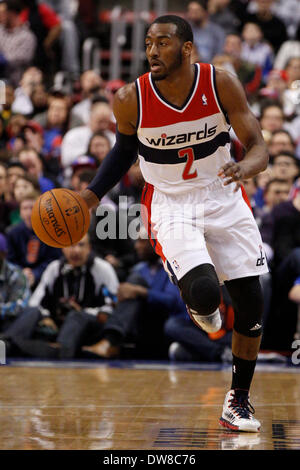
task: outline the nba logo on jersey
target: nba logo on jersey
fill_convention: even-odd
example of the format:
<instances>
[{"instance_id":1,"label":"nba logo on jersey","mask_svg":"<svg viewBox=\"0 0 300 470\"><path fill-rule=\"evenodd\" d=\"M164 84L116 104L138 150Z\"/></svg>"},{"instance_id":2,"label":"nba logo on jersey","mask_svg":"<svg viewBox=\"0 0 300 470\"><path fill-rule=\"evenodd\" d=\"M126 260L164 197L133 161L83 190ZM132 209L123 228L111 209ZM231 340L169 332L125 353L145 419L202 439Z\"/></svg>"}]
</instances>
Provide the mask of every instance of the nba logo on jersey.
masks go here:
<instances>
[{"instance_id":1,"label":"nba logo on jersey","mask_svg":"<svg viewBox=\"0 0 300 470\"><path fill-rule=\"evenodd\" d=\"M202 104L206 106L207 106L208 102L207 104L207 98L205 94L202 94Z\"/></svg>"}]
</instances>

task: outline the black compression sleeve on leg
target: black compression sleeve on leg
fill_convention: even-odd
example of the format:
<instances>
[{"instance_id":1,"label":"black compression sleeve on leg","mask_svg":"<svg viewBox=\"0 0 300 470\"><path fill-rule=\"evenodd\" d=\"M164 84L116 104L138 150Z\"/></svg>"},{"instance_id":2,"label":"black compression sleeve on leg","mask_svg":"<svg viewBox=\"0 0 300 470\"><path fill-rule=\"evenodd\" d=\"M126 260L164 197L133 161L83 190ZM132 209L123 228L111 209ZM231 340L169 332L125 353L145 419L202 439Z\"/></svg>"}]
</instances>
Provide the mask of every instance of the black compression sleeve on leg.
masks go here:
<instances>
[{"instance_id":1,"label":"black compression sleeve on leg","mask_svg":"<svg viewBox=\"0 0 300 470\"><path fill-rule=\"evenodd\" d=\"M115 145L107 155L101 165L96 175L87 188L95 193L99 200L121 179L123 175L125 175L137 157L138 143L137 135L127 135L117 132Z\"/></svg>"}]
</instances>

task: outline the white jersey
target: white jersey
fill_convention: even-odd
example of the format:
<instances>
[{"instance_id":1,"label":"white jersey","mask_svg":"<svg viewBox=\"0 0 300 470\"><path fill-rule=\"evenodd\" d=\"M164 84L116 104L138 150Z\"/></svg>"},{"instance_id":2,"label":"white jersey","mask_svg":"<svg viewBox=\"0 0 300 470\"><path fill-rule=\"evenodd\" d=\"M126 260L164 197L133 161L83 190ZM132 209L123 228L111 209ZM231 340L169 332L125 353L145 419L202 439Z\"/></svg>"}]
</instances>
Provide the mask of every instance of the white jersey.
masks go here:
<instances>
[{"instance_id":1,"label":"white jersey","mask_svg":"<svg viewBox=\"0 0 300 470\"><path fill-rule=\"evenodd\" d=\"M219 169L230 160L230 141L229 132L230 126L226 119L225 114L219 101L215 84L215 69L211 64L195 64L195 78L190 94L182 107L175 106L162 97L153 80L150 72L136 79L136 85L138 96L138 119L137 134L139 142L139 157L141 170L145 181L164 193L171 194L185 193L195 187L202 188L216 180Z\"/></svg>"}]
</instances>

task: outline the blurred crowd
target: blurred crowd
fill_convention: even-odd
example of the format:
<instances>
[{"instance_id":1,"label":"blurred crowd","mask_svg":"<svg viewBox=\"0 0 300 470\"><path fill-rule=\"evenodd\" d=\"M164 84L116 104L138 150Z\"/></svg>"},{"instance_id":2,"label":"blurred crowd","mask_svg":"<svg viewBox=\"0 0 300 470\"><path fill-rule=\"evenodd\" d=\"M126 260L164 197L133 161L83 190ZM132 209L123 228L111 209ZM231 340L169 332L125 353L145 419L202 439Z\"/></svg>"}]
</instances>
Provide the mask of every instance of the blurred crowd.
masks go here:
<instances>
[{"instance_id":1,"label":"blurred crowd","mask_svg":"<svg viewBox=\"0 0 300 470\"><path fill-rule=\"evenodd\" d=\"M221 286L223 327L218 333L208 335L196 327L189 318L178 290L170 281L142 228L136 240L117 235L125 212L127 226L132 220L128 215L129 208L140 202L144 181L137 162L100 203L117 222L114 238L99 236L99 226L106 221L103 211L92 210L90 232L76 245L61 250L44 245L34 234L31 224L31 211L39 195L53 188L66 187L78 192L86 188L115 141L115 121L112 111L113 94L125 83L121 79L108 81L93 70L81 71L80 54L83 39L91 33L91 13L95 3L59 0L5 0L0 2L0 74L3 96L0 113L0 338L6 342L8 355L51 358L99 357L104 358L127 357L198 361L230 361L230 346L234 312L226 288ZM297 311L300 301L300 3L296 0L200 0L188 2L181 13L190 22L194 35L193 61L209 62L236 75L242 83L250 106L260 124L270 155L270 164L262 174L243 183L261 233L270 273L260 278L265 298L263 349L288 353L294 340L300 333L300 316ZM231 134L231 157L239 162L243 157L244 150L232 129ZM60 70L68 75L68 85L56 85L54 77Z\"/></svg>"}]
</instances>

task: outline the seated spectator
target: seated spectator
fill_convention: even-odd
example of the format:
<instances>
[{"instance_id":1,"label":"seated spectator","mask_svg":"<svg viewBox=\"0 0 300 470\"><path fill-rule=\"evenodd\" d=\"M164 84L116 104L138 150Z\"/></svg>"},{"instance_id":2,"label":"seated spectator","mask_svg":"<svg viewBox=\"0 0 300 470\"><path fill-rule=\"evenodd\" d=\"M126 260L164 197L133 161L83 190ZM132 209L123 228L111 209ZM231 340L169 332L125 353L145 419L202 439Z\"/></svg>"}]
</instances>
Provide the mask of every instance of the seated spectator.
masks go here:
<instances>
[{"instance_id":1,"label":"seated spectator","mask_svg":"<svg viewBox=\"0 0 300 470\"><path fill-rule=\"evenodd\" d=\"M10 119L6 127L7 145L7 149L11 152L13 157L15 157L18 151L23 147L25 142L25 138L23 134L23 129L26 124L26 119L23 115L19 114L14 114Z\"/></svg>"},{"instance_id":2,"label":"seated spectator","mask_svg":"<svg viewBox=\"0 0 300 470\"><path fill-rule=\"evenodd\" d=\"M81 75L80 80L81 87L82 93L82 100L73 107L71 113L71 119L73 120L75 117L83 121L83 123L87 125L89 123L92 104L93 98L99 94L104 94L104 84L103 80L100 75L93 70L87 70Z\"/></svg>"},{"instance_id":3,"label":"seated spectator","mask_svg":"<svg viewBox=\"0 0 300 470\"><path fill-rule=\"evenodd\" d=\"M110 140L112 146L114 144L115 138L114 134L109 129L110 124L112 117L112 112L110 106L104 102L96 102L92 107L89 124L85 126L77 127L68 131L64 136L61 149L62 152L61 157L62 164L64 168L69 168L74 160L81 155L84 155L87 150L91 136L98 131L104 131L104 132Z\"/></svg>"},{"instance_id":4,"label":"seated spectator","mask_svg":"<svg viewBox=\"0 0 300 470\"><path fill-rule=\"evenodd\" d=\"M32 104L33 110L30 116L31 117L37 122L37 116L46 112L48 108L48 101L49 97L44 84L40 82L40 84L34 86L30 94L30 99Z\"/></svg>"},{"instance_id":5,"label":"seated spectator","mask_svg":"<svg viewBox=\"0 0 300 470\"><path fill-rule=\"evenodd\" d=\"M32 116L34 110L33 105L31 99L31 95L35 87L41 85L43 81L43 75L41 70L36 67L31 66L25 70L20 81L20 84L18 88L16 88L14 101L12 105L12 110L14 113L18 113L22 114L26 116Z\"/></svg>"},{"instance_id":6,"label":"seated spectator","mask_svg":"<svg viewBox=\"0 0 300 470\"><path fill-rule=\"evenodd\" d=\"M47 4L54 10L61 20L61 26L60 41L62 50L61 69L67 72L72 80L79 78L80 67L79 54L79 35L75 24L73 20L76 10L71 1L51 0L47 0Z\"/></svg>"},{"instance_id":7,"label":"seated spectator","mask_svg":"<svg viewBox=\"0 0 300 470\"><path fill-rule=\"evenodd\" d=\"M188 3L187 12L187 19L190 23L193 31L194 39L194 50L191 58L193 63L194 62L200 61L209 63L216 55L221 53L225 37L225 32L221 27L209 20L209 15L208 11L207 0L201 0L197 1L192 1Z\"/></svg>"},{"instance_id":8,"label":"seated spectator","mask_svg":"<svg viewBox=\"0 0 300 470\"><path fill-rule=\"evenodd\" d=\"M93 134L90 139L87 151L87 154L95 159L98 165L100 165L111 148L111 142L107 135L102 131L98 131Z\"/></svg>"},{"instance_id":9,"label":"seated spectator","mask_svg":"<svg viewBox=\"0 0 300 470\"><path fill-rule=\"evenodd\" d=\"M273 177L285 180L289 184L290 190L295 180L299 175L300 165L299 161L294 154L287 152L281 152L273 158Z\"/></svg>"},{"instance_id":10,"label":"seated spectator","mask_svg":"<svg viewBox=\"0 0 300 470\"><path fill-rule=\"evenodd\" d=\"M53 146L53 142L58 136L62 138L69 126L69 101L67 97L62 95L49 96L48 105L48 109L43 113L35 116L34 121L38 123L43 129L43 133L44 141L42 151L43 154L49 154Z\"/></svg>"},{"instance_id":11,"label":"seated spectator","mask_svg":"<svg viewBox=\"0 0 300 470\"><path fill-rule=\"evenodd\" d=\"M296 278L300 275L300 255L299 251L300 241L300 195L299 191L297 195L293 200L289 200L276 205L263 223L260 229L264 243L269 245L274 253L271 265L273 278L273 295L269 318L266 324L264 342L264 349L290 350L296 326L297 314L297 306L288 298L288 294L293 286Z\"/></svg>"},{"instance_id":12,"label":"seated spectator","mask_svg":"<svg viewBox=\"0 0 300 470\"><path fill-rule=\"evenodd\" d=\"M20 176L24 176L26 171L26 169L23 164L18 161L13 159L14 160L12 160L8 162L7 171L7 200L11 201L12 199L14 202L14 188L16 181Z\"/></svg>"},{"instance_id":13,"label":"seated spectator","mask_svg":"<svg viewBox=\"0 0 300 470\"><path fill-rule=\"evenodd\" d=\"M223 48L224 55L228 57L228 61L232 63L235 72L237 76L243 85L245 89L248 99L257 92L262 82L262 70L259 66L249 62L246 62L242 57L242 41L241 37L237 34L233 34L231 33L226 36Z\"/></svg>"},{"instance_id":14,"label":"seated spectator","mask_svg":"<svg viewBox=\"0 0 300 470\"><path fill-rule=\"evenodd\" d=\"M96 166L96 161L91 157L83 155L79 157L73 162L72 167L73 173L72 171L71 184L71 189L78 192L80 191L80 174L88 169L96 169L97 165Z\"/></svg>"},{"instance_id":15,"label":"seated spectator","mask_svg":"<svg viewBox=\"0 0 300 470\"><path fill-rule=\"evenodd\" d=\"M265 38L273 47L276 53L283 42L286 41L288 37L285 25L278 17L273 14L272 7L275 2L272 0L256 0L257 10L255 13L249 14L244 15L244 23L250 22L258 24L261 29L264 33Z\"/></svg>"},{"instance_id":16,"label":"seated spectator","mask_svg":"<svg viewBox=\"0 0 300 470\"><path fill-rule=\"evenodd\" d=\"M0 162L0 233L4 233L9 225L11 224L11 214L17 205L11 200L11 196L8 192L7 181L7 168L6 163Z\"/></svg>"},{"instance_id":17,"label":"seated spectator","mask_svg":"<svg viewBox=\"0 0 300 470\"><path fill-rule=\"evenodd\" d=\"M26 147L19 152L18 157L20 162L26 169L28 173L38 179L38 182L40 187L41 193L43 193L54 188L55 187L55 183L44 175L43 163L42 159L40 155L34 148Z\"/></svg>"},{"instance_id":18,"label":"seated spectator","mask_svg":"<svg viewBox=\"0 0 300 470\"><path fill-rule=\"evenodd\" d=\"M281 70L277 70L273 69L268 74L266 78L266 86L260 89L259 94L259 98L262 102L262 97L268 99L276 101L282 106L284 106L284 94L287 87L287 76L285 72ZM259 115L259 111L257 114Z\"/></svg>"},{"instance_id":19,"label":"seated spectator","mask_svg":"<svg viewBox=\"0 0 300 470\"><path fill-rule=\"evenodd\" d=\"M14 101L14 89L13 85L6 81L5 86L5 103L1 103L0 106L1 111L0 115L3 125L3 129L4 131L6 127L13 114L12 107L12 105Z\"/></svg>"},{"instance_id":20,"label":"seated spectator","mask_svg":"<svg viewBox=\"0 0 300 470\"><path fill-rule=\"evenodd\" d=\"M163 330L165 322L169 315L179 314L186 309L177 287L171 283L159 257L155 253L148 238L143 238L147 235L143 227L140 232L140 237L135 244L135 249L141 262L134 267L126 282L120 284L118 292L118 302L113 314L104 326L103 339L92 346L82 348L87 352L95 354L99 357L108 358L118 356L124 343L133 341L136 345L136 356L146 358L161 358L167 356L167 347Z\"/></svg>"},{"instance_id":21,"label":"seated spectator","mask_svg":"<svg viewBox=\"0 0 300 470\"><path fill-rule=\"evenodd\" d=\"M271 159L276 155L282 152L296 153L295 152L295 144L289 132L283 129L281 129L276 131L271 134L270 140L268 143L268 148Z\"/></svg>"},{"instance_id":22,"label":"seated spectator","mask_svg":"<svg viewBox=\"0 0 300 470\"><path fill-rule=\"evenodd\" d=\"M82 345L88 345L100 339L107 319L113 312L113 304L118 286L118 281L113 269L107 262L96 257L92 254L88 234L79 243L63 249L63 258L52 262L45 271L39 284L30 300L30 310L25 312L6 332L6 338L10 338L11 342L18 346L22 353L36 357L52 357L64 359L70 359L79 356ZM48 329L46 338L44 329Z\"/></svg>"},{"instance_id":23,"label":"seated spectator","mask_svg":"<svg viewBox=\"0 0 300 470\"><path fill-rule=\"evenodd\" d=\"M288 84L288 88L284 92L283 99L285 114L289 120L288 128L296 141L298 142L300 139L300 132L299 128L300 118L299 100L300 92L300 57L292 57L288 62L285 71L287 76Z\"/></svg>"},{"instance_id":24,"label":"seated spectator","mask_svg":"<svg viewBox=\"0 0 300 470\"><path fill-rule=\"evenodd\" d=\"M10 224L13 225L20 222L21 220L19 205L22 199L28 195L33 193L40 194L40 187L37 178L28 174L24 174L26 175L18 177L15 183L14 188L14 200L18 205L15 209L11 211L10 216Z\"/></svg>"},{"instance_id":25,"label":"seated spectator","mask_svg":"<svg viewBox=\"0 0 300 470\"><path fill-rule=\"evenodd\" d=\"M5 23L0 26L0 49L1 53L0 60L0 66L2 71L1 75L9 79L14 86L18 84L23 72L30 64L33 58L37 44L34 35L29 29L27 25L23 24L20 19L21 5L18 0L5 0L6 8Z\"/></svg>"},{"instance_id":26,"label":"seated spectator","mask_svg":"<svg viewBox=\"0 0 300 470\"><path fill-rule=\"evenodd\" d=\"M240 21L239 20L230 7L231 7L231 0L209 0L208 3L209 20L214 23L220 26L225 32L227 34L231 32L237 32L240 25Z\"/></svg>"},{"instance_id":27,"label":"seated spectator","mask_svg":"<svg viewBox=\"0 0 300 470\"><path fill-rule=\"evenodd\" d=\"M290 190L290 186L287 180L278 178L272 178L266 185L264 191L264 202L263 211L266 215L266 213L270 213L273 208L277 205L288 200Z\"/></svg>"},{"instance_id":28,"label":"seated spectator","mask_svg":"<svg viewBox=\"0 0 300 470\"><path fill-rule=\"evenodd\" d=\"M222 287L222 301L219 307L222 318L222 328L216 333L207 333L193 323L186 311L178 315L173 315L168 318L165 324L164 330L166 335L172 342L169 348L168 356L170 360L179 361L194 361L217 362L232 362L232 357L231 348L234 313L230 297L224 286Z\"/></svg>"},{"instance_id":29,"label":"seated spectator","mask_svg":"<svg viewBox=\"0 0 300 470\"><path fill-rule=\"evenodd\" d=\"M276 131L278 131L282 129L284 125L284 116L282 106L278 102L274 101L275 102L267 102L262 106L260 118L260 124L263 131L267 131L271 134Z\"/></svg>"},{"instance_id":30,"label":"seated spectator","mask_svg":"<svg viewBox=\"0 0 300 470\"><path fill-rule=\"evenodd\" d=\"M20 203L20 214L22 221L9 229L7 233L8 251L7 260L22 268L23 272L27 278L32 289L34 289L37 284L40 280L42 273L50 262L60 257L61 251L58 249L49 246L40 241L32 230L31 215L33 207L38 195L35 192L26 196Z\"/></svg>"},{"instance_id":31,"label":"seated spectator","mask_svg":"<svg viewBox=\"0 0 300 470\"><path fill-rule=\"evenodd\" d=\"M264 40L262 31L258 25L254 23L246 23L243 28L242 32L242 36L243 40L242 47L241 58L247 62L249 62L258 66L262 69L262 75L264 82L273 66L274 58L274 54L272 49L270 45Z\"/></svg>"},{"instance_id":32,"label":"seated spectator","mask_svg":"<svg viewBox=\"0 0 300 470\"><path fill-rule=\"evenodd\" d=\"M3 333L7 330L28 304L30 296L30 291L28 281L20 268L7 261L7 243L3 234L0 234L0 309L1 313L0 320L0 339Z\"/></svg>"},{"instance_id":33,"label":"seated spectator","mask_svg":"<svg viewBox=\"0 0 300 470\"><path fill-rule=\"evenodd\" d=\"M300 25L298 25L298 29L297 29L295 38L294 39L283 42L277 54L276 55L275 60L274 67L279 70L283 70L290 59L294 57L300 57Z\"/></svg>"},{"instance_id":34,"label":"seated spectator","mask_svg":"<svg viewBox=\"0 0 300 470\"><path fill-rule=\"evenodd\" d=\"M46 72L53 72L57 70L54 63L57 60L54 47L58 39L61 32L61 21L52 8L51 8L45 3L40 3L36 0L22 0L24 7L21 13L20 18L23 23L28 22L31 30L34 34L37 42L37 46L34 60L34 64Z\"/></svg>"}]
</instances>

